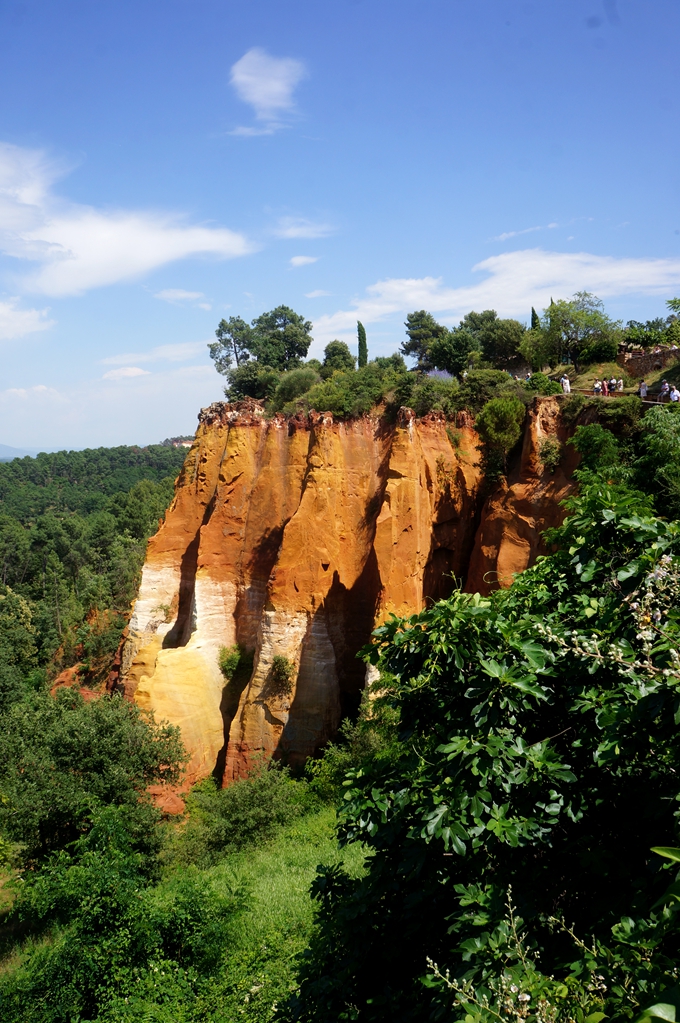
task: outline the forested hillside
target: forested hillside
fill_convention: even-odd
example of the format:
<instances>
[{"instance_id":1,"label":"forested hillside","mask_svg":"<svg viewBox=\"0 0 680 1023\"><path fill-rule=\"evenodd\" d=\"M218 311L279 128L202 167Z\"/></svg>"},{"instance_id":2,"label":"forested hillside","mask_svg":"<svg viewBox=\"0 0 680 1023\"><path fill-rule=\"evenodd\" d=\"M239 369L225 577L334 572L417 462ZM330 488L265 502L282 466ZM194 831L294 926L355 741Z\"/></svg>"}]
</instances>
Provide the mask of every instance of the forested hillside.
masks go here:
<instances>
[{"instance_id":1,"label":"forested hillside","mask_svg":"<svg viewBox=\"0 0 680 1023\"><path fill-rule=\"evenodd\" d=\"M0 701L28 676L38 683L79 662L83 681L98 682L106 676L130 608L144 556L146 538L154 532L171 499L174 481L186 453L184 449L158 445L146 448L124 447L44 454L0 464L0 608L2 655L0 666Z\"/></svg>"}]
</instances>

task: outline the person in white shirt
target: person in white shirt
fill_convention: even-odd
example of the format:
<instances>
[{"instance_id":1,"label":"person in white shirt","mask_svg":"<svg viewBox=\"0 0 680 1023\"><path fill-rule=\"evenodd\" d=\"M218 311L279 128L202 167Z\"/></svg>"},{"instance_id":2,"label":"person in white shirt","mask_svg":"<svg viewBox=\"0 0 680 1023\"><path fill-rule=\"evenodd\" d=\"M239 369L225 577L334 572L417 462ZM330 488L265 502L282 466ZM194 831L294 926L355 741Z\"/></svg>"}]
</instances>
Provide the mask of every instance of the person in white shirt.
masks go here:
<instances>
[{"instance_id":1,"label":"person in white shirt","mask_svg":"<svg viewBox=\"0 0 680 1023\"><path fill-rule=\"evenodd\" d=\"M678 402L680 399L680 391L675 384L674 384L670 392L670 402Z\"/></svg>"},{"instance_id":2,"label":"person in white shirt","mask_svg":"<svg viewBox=\"0 0 680 1023\"><path fill-rule=\"evenodd\" d=\"M641 399L644 400L647 398L648 387L644 379L640 383L638 390L638 394Z\"/></svg>"},{"instance_id":3,"label":"person in white shirt","mask_svg":"<svg viewBox=\"0 0 680 1023\"><path fill-rule=\"evenodd\" d=\"M617 387L616 388L618 392L623 392L624 388L624 383L622 378L620 378L617 383Z\"/></svg>"},{"instance_id":4,"label":"person in white shirt","mask_svg":"<svg viewBox=\"0 0 680 1023\"><path fill-rule=\"evenodd\" d=\"M560 381L562 388L564 394L569 394L571 390L569 377L564 373Z\"/></svg>"}]
</instances>

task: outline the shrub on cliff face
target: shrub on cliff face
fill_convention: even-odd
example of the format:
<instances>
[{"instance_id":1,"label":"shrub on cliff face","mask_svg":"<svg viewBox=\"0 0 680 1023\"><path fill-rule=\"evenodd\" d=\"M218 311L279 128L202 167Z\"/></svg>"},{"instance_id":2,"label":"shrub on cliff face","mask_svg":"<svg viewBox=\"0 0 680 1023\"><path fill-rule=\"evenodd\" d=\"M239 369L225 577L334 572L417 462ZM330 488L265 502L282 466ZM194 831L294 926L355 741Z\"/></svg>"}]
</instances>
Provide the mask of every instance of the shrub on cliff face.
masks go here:
<instances>
[{"instance_id":1,"label":"shrub on cliff face","mask_svg":"<svg viewBox=\"0 0 680 1023\"><path fill-rule=\"evenodd\" d=\"M680 526L652 517L648 498L623 486L610 486L586 471L564 525L547 536L558 550L518 577L511 588L488 597L459 593L406 620L393 618L377 630L373 656L387 671L385 691L399 717L401 757L369 760L347 772L339 815L342 842L363 841L370 852L364 877L354 878L335 866L320 870L314 890L320 906L317 934L301 967L301 988L282 1015L285 1020L325 1023L339 1019L403 1023L468 1018L485 1023L501 1018L556 1020L640 1019L655 1002L678 1004L677 977L680 943L677 883L649 847L679 845L680 750L677 741L680 665ZM427 959L450 971L449 987ZM508 889L514 908L508 917Z\"/></svg>"},{"instance_id":2,"label":"shrub on cliff face","mask_svg":"<svg viewBox=\"0 0 680 1023\"><path fill-rule=\"evenodd\" d=\"M519 440L522 432L522 426L526 413L525 405L514 395L491 399L483 408L476 419L476 429L481 439L485 473L488 479L494 478L505 472L507 457L509 453Z\"/></svg>"},{"instance_id":3,"label":"shrub on cliff face","mask_svg":"<svg viewBox=\"0 0 680 1023\"><path fill-rule=\"evenodd\" d=\"M241 659L241 649L236 645L229 647L224 646L220 648L218 661L220 669L226 681L231 682L239 666Z\"/></svg>"}]
</instances>

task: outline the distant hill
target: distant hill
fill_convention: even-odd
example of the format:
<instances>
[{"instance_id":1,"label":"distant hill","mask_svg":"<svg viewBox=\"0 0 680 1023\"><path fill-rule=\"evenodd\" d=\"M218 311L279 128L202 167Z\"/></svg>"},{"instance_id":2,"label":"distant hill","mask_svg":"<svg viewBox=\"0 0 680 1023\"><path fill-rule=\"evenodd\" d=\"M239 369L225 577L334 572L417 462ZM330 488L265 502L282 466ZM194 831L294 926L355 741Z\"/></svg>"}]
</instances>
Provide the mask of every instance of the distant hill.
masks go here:
<instances>
[{"instance_id":1,"label":"distant hill","mask_svg":"<svg viewBox=\"0 0 680 1023\"><path fill-rule=\"evenodd\" d=\"M33 457L39 453L41 449L35 448L29 448L25 449L15 448L4 444L0 444L0 461L10 461L15 458L21 458L27 456Z\"/></svg>"}]
</instances>

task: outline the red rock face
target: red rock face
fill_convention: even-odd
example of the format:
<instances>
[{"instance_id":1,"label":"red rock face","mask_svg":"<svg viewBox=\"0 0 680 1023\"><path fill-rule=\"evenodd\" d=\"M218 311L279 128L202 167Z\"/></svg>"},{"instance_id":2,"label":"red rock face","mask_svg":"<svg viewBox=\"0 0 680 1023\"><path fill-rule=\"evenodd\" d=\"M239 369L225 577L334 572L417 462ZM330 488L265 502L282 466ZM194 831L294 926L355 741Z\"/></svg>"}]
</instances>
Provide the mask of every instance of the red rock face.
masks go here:
<instances>
[{"instance_id":1,"label":"red rock face","mask_svg":"<svg viewBox=\"0 0 680 1023\"><path fill-rule=\"evenodd\" d=\"M566 475L546 476L536 455L541 435L560 430L556 401L542 398L530 414L517 479L490 497L482 507L478 441L471 418L461 413L455 426L436 413L419 420L405 408L394 424L376 416L336 423L328 413L266 420L257 401L214 405L202 411L196 438L177 483L175 498L158 533L151 539L120 668L127 693L157 717L178 724L191 755L188 782L216 772L228 781L247 773L255 756L275 756L295 765L333 736L343 715L357 708L365 678L365 665L355 655L369 641L372 628L389 613L409 614L450 593L456 581L484 590L509 583L514 572L523 570L537 555L540 528L560 519L559 499L570 489ZM226 685L218 665L219 649L237 644L254 659L250 676ZM282 686L274 658L285 658L289 682Z\"/></svg>"}]
</instances>

